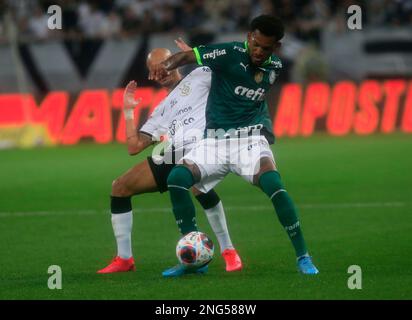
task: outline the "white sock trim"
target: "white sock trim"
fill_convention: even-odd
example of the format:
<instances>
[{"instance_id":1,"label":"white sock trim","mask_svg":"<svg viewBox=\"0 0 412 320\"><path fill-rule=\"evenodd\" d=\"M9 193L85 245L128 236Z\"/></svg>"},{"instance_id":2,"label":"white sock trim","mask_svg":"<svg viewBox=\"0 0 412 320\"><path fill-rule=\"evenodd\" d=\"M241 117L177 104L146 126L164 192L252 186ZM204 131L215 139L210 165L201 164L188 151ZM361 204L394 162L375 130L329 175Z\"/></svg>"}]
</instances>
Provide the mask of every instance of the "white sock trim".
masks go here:
<instances>
[{"instance_id":1,"label":"white sock trim","mask_svg":"<svg viewBox=\"0 0 412 320\"><path fill-rule=\"evenodd\" d=\"M295 260L299 261L298 260L304 257L310 257L309 253L307 251L306 253L296 258L298 259Z\"/></svg>"},{"instance_id":2,"label":"white sock trim","mask_svg":"<svg viewBox=\"0 0 412 320\"><path fill-rule=\"evenodd\" d=\"M180 186L174 185L168 185L168 188L172 187L182 189L188 191L190 190L188 189Z\"/></svg>"},{"instance_id":3,"label":"white sock trim","mask_svg":"<svg viewBox=\"0 0 412 320\"><path fill-rule=\"evenodd\" d=\"M281 192L288 192L284 189L280 189L278 190L271 195L270 199L271 199L277 194Z\"/></svg>"}]
</instances>

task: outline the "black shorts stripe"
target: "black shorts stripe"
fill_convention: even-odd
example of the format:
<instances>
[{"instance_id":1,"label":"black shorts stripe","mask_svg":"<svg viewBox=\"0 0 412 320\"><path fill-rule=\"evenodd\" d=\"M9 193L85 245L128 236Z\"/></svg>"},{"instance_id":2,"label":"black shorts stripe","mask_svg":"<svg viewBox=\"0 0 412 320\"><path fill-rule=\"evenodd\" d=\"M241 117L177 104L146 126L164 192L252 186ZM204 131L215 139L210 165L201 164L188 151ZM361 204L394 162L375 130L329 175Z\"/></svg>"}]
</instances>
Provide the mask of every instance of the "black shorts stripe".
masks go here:
<instances>
[{"instance_id":1,"label":"black shorts stripe","mask_svg":"<svg viewBox=\"0 0 412 320\"><path fill-rule=\"evenodd\" d=\"M153 137L153 135L147 132L140 130L139 133L146 135L151 138Z\"/></svg>"},{"instance_id":2,"label":"black shorts stripe","mask_svg":"<svg viewBox=\"0 0 412 320\"><path fill-rule=\"evenodd\" d=\"M164 192L168 191L167 183L167 179L171 171L175 166L175 164L166 164L164 163L160 164L156 164L150 155L147 159L152 172L160 193L164 193Z\"/></svg>"}]
</instances>

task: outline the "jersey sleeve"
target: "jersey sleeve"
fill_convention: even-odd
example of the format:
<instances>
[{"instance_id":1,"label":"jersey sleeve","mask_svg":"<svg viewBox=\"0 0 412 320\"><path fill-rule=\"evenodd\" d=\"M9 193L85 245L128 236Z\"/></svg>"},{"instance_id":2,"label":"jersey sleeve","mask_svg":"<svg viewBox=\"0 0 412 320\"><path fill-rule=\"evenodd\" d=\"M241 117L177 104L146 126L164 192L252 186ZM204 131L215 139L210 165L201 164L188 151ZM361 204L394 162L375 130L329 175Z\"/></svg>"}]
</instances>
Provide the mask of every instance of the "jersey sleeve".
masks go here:
<instances>
[{"instance_id":1,"label":"jersey sleeve","mask_svg":"<svg viewBox=\"0 0 412 320\"><path fill-rule=\"evenodd\" d=\"M161 102L154 110L147 120L142 126L139 130L139 132L147 135L158 141L162 135L167 134L167 129L164 124L167 124L167 112L165 112L166 104Z\"/></svg>"},{"instance_id":2,"label":"jersey sleeve","mask_svg":"<svg viewBox=\"0 0 412 320\"><path fill-rule=\"evenodd\" d=\"M217 44L201 46L196 47L193 49L195 54L197 63L201 65L209 67L214 71L219 71L221 68L226 66L231 63L232 59L233 49L233 43L223 43L221 44Z\"/></svg>"},{"instance_id":3,"label":"jersey sleeve","mask_svg":"<svg viewBox=\"0 0 412 320\"><path fill-rule=\"evenodd\" d=\"M272 56L271 58L270 65L275 74L275 76L270 75L269 81L270 79L270 84L272 85L275 80L275 79L279 78L280 74L282 70L283 66L282 62L279 57L275 56Z\"/></svg>"},{"instance_id":4,"label":"jersey sleeve","mask_svg":"<svg viewBox=\"0 0 412 320\"><path fill-rule=\"evenodd\" d=\"M197 85L205 87L210 90L211 82L211 70L209 67L203 66L204 67L199 67L193 70L187 77L189 77L195 80L196 81Z\"/></svg>"}]
</instances>

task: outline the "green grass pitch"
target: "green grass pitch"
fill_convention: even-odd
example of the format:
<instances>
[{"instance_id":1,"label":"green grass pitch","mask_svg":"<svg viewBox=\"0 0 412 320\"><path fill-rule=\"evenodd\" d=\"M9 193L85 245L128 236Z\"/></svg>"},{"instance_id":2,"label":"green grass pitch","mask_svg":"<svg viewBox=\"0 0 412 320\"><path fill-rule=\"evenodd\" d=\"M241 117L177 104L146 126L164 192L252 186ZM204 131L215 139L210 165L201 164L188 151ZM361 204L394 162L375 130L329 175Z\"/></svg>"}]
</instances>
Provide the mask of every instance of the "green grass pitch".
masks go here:
<instances>
[{"instance_id":1,"label":"green grass pitch","mask_svg":"<svg viewBox=\"0 0 412 320\"><path fill-rule=\"evenodd\" d=\"M109 211L109 197L112 180L131 166L144 158L151 150L137 157L128 157L125 146L116 144L101 146L88 144L72 147L46 148L31 150L6 150L0 152L0 299L412 299L412 135L394 134L342 138L319 135L310 138L278 139L274 148L279 169L286 187L298 207L304 233L311 254L321 273L315 277L306 277L297 273L292 247L280 225L268 199L261 191L233 175L229 175L216 189L224 203L231 237L244 262L244 270L238 273L226 273L218 249L206 275L191 275L176 279L162 279L162 270L176 263L175 246L179 236L170 207L168 194L148 194L134 198L133 250L137 265L137 272L99 276L95 271L107 265L115 252L115 242L111 227ZM47 286L49 265L59 265L62 270L62 290L50 290ZM362 270L362 290L348 290L348 267L352 265L359 265ZM196 204L199 227L217 242L198 204Z\"/></svg>"}]
</instances>

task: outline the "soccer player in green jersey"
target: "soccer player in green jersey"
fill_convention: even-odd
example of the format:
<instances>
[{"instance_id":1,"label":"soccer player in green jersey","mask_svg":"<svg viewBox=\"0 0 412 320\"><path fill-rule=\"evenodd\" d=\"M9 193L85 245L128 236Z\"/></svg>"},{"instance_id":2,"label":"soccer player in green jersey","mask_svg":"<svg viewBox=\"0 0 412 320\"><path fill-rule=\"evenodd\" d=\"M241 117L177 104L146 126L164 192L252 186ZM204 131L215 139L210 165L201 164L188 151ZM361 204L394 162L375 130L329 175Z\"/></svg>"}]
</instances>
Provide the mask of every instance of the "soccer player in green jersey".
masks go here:
<instances>
[{"instance_id":1,"label":"soccer player in green jersey","mask_svg":"<svg viewBox=\"0 0 412 320\"><path fill-rule=\"evenodd\" d=\"M149 78L160 79L176 68L191 63L196 63L210 67L212 71L212 81L206 109L206 124L205 137L187 154L182 158L181 163L172 170L167 181L176 220L182 235L197 230L195 222L195 210L189 191L194 184L201 192L206 192L218 184L229 172L233 172L261 189L270 198L280 222L288 234L296 253L298 270L304 274L315 274L319 272L313 263L308 253L295 206L283 185L275 163L274 157L269 145L275 141L264 95L271 87L278 76L282 63L274 53L280 47L284 32L283 24L278 18L267 15L261 15L252 20L250 30L244 43L234 42L197 47L192 50L175 54L152 70ZM163 272L164 276L181 275L184 266L178 265Z\"/></svg>"}]
</instances>

